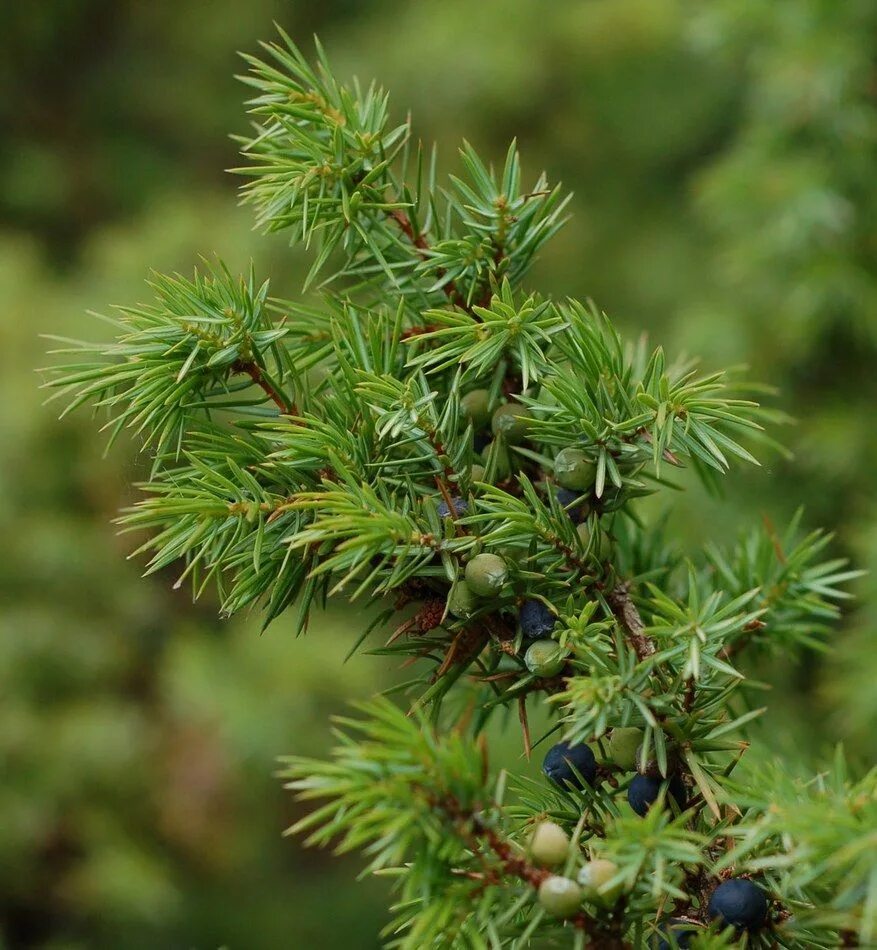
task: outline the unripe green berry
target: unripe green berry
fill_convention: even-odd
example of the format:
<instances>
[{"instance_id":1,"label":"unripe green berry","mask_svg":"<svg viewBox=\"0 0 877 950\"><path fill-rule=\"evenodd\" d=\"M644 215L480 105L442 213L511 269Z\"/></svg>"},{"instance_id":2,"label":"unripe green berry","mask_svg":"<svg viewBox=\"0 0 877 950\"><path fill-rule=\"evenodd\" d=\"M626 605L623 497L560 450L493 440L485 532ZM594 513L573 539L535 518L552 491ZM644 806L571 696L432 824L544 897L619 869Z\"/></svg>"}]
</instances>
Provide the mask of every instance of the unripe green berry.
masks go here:
<instances>
[{"instance_id":1,"label":"unripe green berry","mask_svg":"<svg viewBox=\"0 0 877 950\"><path fill-rule=\"evenodd\" d=\"M526 407L518 403L507 403L498 407L492 415L491 426L494 436L501 436L507 444L517 445L524 441L528 432L531 415Z\"/></svg>"},{"instance_id":2,"label":"unripe green berry","mask_svg":"<svg viewBox=\"0 0 877 950\"><path fill-rule=\"evenodd\" d=\"M583 491L592 487L596 478L596 467L581 449L573 447L567 447L559 451L554 461L554 472L556 480L562 487L573 490Z\"/></svg>"},{"instance_id":3,"label":"unripe green berry","mask_svg":"<svg viewBox=\"0 0 877 950\"><path fill-rule=\"evenodd\" d=\"M568 857L570 841L569 837L562 827L550 821L542 821L535 828L529 842L529 853L536 863L546 866L554 866L563 864Z\"/></svg>"},{"instance_id":4,"label":"unripe green berry","mask_svg":"<svg viewBox=\"0 0 877 950\"><path fill-rule=\"evenodd\" d=\"M557 675L562 670L567 658L567 650L556 641L551 639L541 639L532 643L527 650L524 659L525 665L530 672L541 677L551 677Z\"/></svg>"},{"instance_id":5,"label":"unripe green berry","mask_svg":"<svg viewBox=\"0 0 877 950\"><path fill-rule=\"evenodd\" d=\"M560 876L552 875L544 880L541 884L538 891L538 899L544 910L555 917L566 918L573 916L579 909L582 899L582 890L574 880Z\"/></svg>"},{"instance_id":6,"label":"unripe green berry","mask_svg":"<svg viewBox=\"0 0 877 950\"><path fill-rule=\"evenodd\" d=\"M596 537L590 551L591 555L598 560L602 560L608 557L611 549L611 541L607 533L602 529L598 529ZM576 527L576 532L583 548L587 548L591 542L592 532L590 522L583 522Z\"/></svg>"},{"instance_id":7,"label":"unripe green berry","mask_svg":"<svg viewBox=\"0 0 877 950\"><path fill-rule=\"evenodd\" d=\"M479 605L478 597L472 590L465 581L458 581L451 592L447 603L449 612L458 618L467 619L476 611Z\"/></svg>"},{"instance_id":8,"label":"unripe green berry","mask_svg":"<svg viewBox=\"0 0 877 950\"><path fill-rule=\"evenodd\" d=\"M618 867L614 862L603 859L595 859L585 864L578 875L578 882L582 888L585 899L608 906L615 903L623 890L623 882L617 882L606 890L606 886L618 873Z\"/></svg>"},{"instance_id":9,"label":"unripe green berry","mask_svg":"<svg viewBox=\"0 0 877 950\"><path fill-rule=\"evenodd\" d=\"M491 553L483 553L475 556L467 564L465 570L465 580L470 589L477 595L485 597L497 594L505 585L508 579L508 566L503 558Z\"/></svg>"},{"instance_id":10,"label":"unripe green berry","mask_svg":"<svg viewBox=\"0 0 877 950\"><path fill-rule=\"evenodd\" d=\"M470 480L473 482L477 482L484 481L485 469L481 464L476 463L471 466L470 473Z\"/></svg>"},{"instance_id":11,"label":"unripe green berry","mask_svg":"<svg viewBox=\"0 0 877 950\"><path fill-rule=\"evenodd\" d=\"M462 396L460 402L461 411L469 418L475 430L483 428L487 425L491 417L489 406L490 402L489 392L485 389L475 389Z\"/></svg>"},{"instance_id":12,"label":"unripe green berry","mask_svg":"<svg viewBox=\"0 0 877 950\"><path fill-rule=\"evenodd\" d=\"M511 476L511 462L508 449L500 440L492 440L485 448L482 454L486 467L491 470L491 478L498 482L503 482Z\"/></svg>"},{"instance_id":13,"label":"unripe green berry","mask_svg":"<svg viewBox=\"0 0 877 950\"><path fill-rule=\"evenodd\" d=\"M635 770L637 766L637 753L643 738L643 731L635 727L618 727L613 729L608 741L608 755L613 764L620 768L627 770Z\"/></svg>"}]
</instances>

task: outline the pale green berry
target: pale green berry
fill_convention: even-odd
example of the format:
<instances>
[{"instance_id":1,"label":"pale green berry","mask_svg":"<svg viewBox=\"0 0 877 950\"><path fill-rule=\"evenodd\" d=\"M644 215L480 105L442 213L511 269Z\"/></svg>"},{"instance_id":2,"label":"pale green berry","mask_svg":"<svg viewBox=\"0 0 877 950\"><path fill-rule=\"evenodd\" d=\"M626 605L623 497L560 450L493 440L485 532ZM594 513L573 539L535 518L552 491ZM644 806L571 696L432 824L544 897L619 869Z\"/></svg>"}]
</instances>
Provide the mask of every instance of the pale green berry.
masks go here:
<instances>
[{"instance_id":1,"label":"pale green berry","mask_svg":"<svg viewBox=\"0 0 877 950\"><path fill-rule=\"evenodd\" d=\"M563 918L574 916L579 909L583 895L580 887L575 881L565 877L553 875L544 880L539 886L538 897L541 906L550 914L556 917Z\"/></svg>"},{"instance_id":2,"label":"pale green berry","mask_svg":"<svg viewBox=\"0 0 877 950\"><path fill-rule=\"evenodd\" d=\"M475 556L466 564L465 575L466 583L475 594L484 597L495 595L504 587L508 579L508 566L503 558L491 553L483 553Z\"/></svg>"},{"instance_id":3,"label":"pale green berry","mask_svg":"<svg viewBox=\"0 0 877 950\"><path fill-rule=\"evenodd\" d=\"M634 770L637 766L637 752L643 739L643 731L635 727L618 727L613 729L608 741L608 755L611 762L620 768L627 770Z\"/></svg>"},{"instance_id":4,"label":"pale green berry","mask_svg":"<svg viewBox=\"0 0 877 950\"><path fill-rule=\"evenodd\" d=\"M551 677L560 673L567 659L568 651L556 641L551 639L541 639L532 643L527 650L524 659L525 664L528 670L535 675L542 677Z\"/></svg>"},{"instance_id":5,"label":"pale green berry","mask_svg":"<svg viewBox=\"0 0 877 950\"><path fill-rule=\"evenodd\" d=\"M479 482L484 481L485 469L482 465L476 463L471 466L470 473L470 478L472 482Z\"/></svg>"},{"instance_id":6,"label":"pale green berry","mask_svg":"<svg viewBox=\"0 0 877 950\"><path fill-rule=\"evenodd\" d=\"M596 537L593 544L591 546L592 531L590 522L583 522L576 527L576 532L582 547L587 549L590 544L590 554L598 560L603 560L608 557L611 549L611 541L607 533L602 529L598 529Z\"/></svg>"},{"instance_id":7,"label":"pale green berry","mask_svg":"<svg viewBox=\"0 0 877 950\"><path fill-rule=\"evenodd\" d=\"M581 449L568 447L561 450L554 459L554 472L556 480L562 487L573 490L583 491L592 487L596 478L596 467Z\"/></svg>"},{"instance_id":8,"label":"pale green berry","mask_svg":"<svg viewBox=\"0 0 877 950\"><path fill-rule=\"evenodd\" d=\"M462 396L460 402L461 411L469 418L475 430L483 429L490 422L491 415L489 407L490 399L488 389L475 389Z\"/></svg>"},{"instance_id":9,"label":"pale green berry","mask_svg":"<svg viewBox=\"0 0 877 950\"><path fill-rule=\"evenodd\" d=\"M468 619L477 609L479 605L478 597L471 589L465 581L458 581L451 592L447 602L449 612L455 616L462 619Z\"/></svg>"},{"instance_id":10,"label":"pale green berry","mask_svg":"<svg viewBox=\"0 0 877 950\"><path fill-rule=\"evenodd\" d=\"M525 440L529 427L531 415L526 407L518 403L507 403L498 407L492 415L491 426L494 435L502 437L507 444L517 445Z\"/></svg>"},{"instance_id":11,"label":"pale green berry","mask_svg":"<svg viewBox=\"0 0 877 950\"><path fill-rule=\"evenodd\" d=\"M618 867L614 862L603 859L595 859L585 864L578 875L578 882L581 886L586 899L609 906L615 903L623 890L623 881L619 881L607 888L607 886L618 874Z\"/></svg>"},{"instance_id":12,"label":"pale green berry","mask_svg":"<svg viewBox=\"0 0 877 950\"><path fill-rule=\"evenodd\" d=\"M486 467L490 472L491 478L498 482L503 482L511 476L511 462L508 449L500 440L492 440L485 448L482 454Z\"/></svg>"},{"instance_id":13,"label":"pale green berry","mask_svg":"<svg viewBox=\"0 0 877 950\"><path fill-rule=\"evenodd\" d=\"M564 864L568 856L570 841L569 837L562 827L551 821L542 821L535 828L529 841L529 852L533 860L540 865L553 866Z\"/></svg>"}]
</instances>

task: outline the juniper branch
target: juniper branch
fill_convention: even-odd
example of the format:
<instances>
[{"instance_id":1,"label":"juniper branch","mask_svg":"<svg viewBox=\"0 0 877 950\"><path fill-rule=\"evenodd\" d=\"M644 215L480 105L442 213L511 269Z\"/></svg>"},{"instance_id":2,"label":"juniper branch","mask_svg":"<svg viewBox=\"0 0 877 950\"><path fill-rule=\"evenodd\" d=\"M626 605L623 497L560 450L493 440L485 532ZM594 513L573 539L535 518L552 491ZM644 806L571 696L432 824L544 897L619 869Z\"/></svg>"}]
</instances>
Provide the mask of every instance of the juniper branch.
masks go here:
<instances>
[{"instance_id":1,"label":"juniper branch","mask_svg":"<svg viewBox=\"0 0 877 950\"><path fill-rule=\"evenodd\" d=\"M394 874L402 893L388 932L392 946L521 948L532 940L564 946L644 946L697 934L699 946L728 946L711 917L740 926L721 889L729 883L754 901L753 939L795 948L874 940L877 924L870 828L876 779L851 780L842 761L813 783L747 777L748 725L756 717L736 655L746 646L782 652L821 645L857 572L826 554L829 535L801 532L799 515L781 537L768 527L728 550L715 545L686 558L662 541L658 523L637 501L664 489L668 470L689 465L708 486L767 442L758 388L624 339L595 306L543 297L521 286L536 253L563 224L568 198L542 176L525 188L515 142L496 171L464 143L461 175L440 188L434 164L410 148L411 122L393 125L383 91L338 82L318 45L316 67L284 36L248 62L254 131L240 142L246 160L244 194L264 230L283 231L315 253L306 288L331 266L315 302L272 300L252 272L237 280L223 267L153 279L154 304L121 309L111 344L62 343L68 362L48 380L75 407L88 402L110 415L111 438L127 427L139 436L154 465L142 500L121 516L126 528L148 530L149 571L178 562L197 595L214 583L226 614L259 604L270 622L298 601L297 632L305 630L312 606L333 595L385 603L356 645L389 623L394 630L378 652L416 666L413 678L398 688L410 717L385 702L368 706L365 722L345 722L333 762L293 760L287 772L297 793L326 801L298 825L315 842L365 849L371 871ZM479 738L490 720L517 708L526 751L555 736L544 762L547 783L488 777ZM538 694L550 723L547 735L532 741L527 703ZM531 833L548 823L562 854L544 861ZM776 787L776 801L757 795L757 787ZM543 883L557 878L561 891L543 894Z\"/></svg>"}]
</instances>

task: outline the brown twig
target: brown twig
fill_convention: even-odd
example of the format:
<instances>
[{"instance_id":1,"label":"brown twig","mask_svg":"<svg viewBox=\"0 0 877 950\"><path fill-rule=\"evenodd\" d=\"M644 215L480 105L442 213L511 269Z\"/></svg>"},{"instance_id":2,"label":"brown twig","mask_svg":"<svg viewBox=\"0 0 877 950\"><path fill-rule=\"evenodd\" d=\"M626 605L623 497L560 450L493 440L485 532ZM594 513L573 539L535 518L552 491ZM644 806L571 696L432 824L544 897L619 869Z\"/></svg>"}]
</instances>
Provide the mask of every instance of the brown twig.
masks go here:
<instances>
[{"instance_id":1,"label":"brown twig","mask_svg":"<svg viewBox=\"0 0 877 950\"><path fill-rule=\"evenodd\" d=\"M716 886L718 882L702 865L691 867L685 867L684 872L683 885L688 897L683 900L676 901L673 912L674 916L688 919L699 924L707 919L707 909L710 895ZM697 900L697 909L693 908L695 899Z\"/></svg>"},{"instance_id":2,"label":"brown twig","mask_svg":"<svg viewBox=\"0 0 877 950\"><path fill-rule=\"evenodd\" d=\"M403 210L396 208L390 212L390 217L398 224L400 228L413 245L420 251L423 258L428 259L430 248L425 236L421 233L416 233L409 217Z\"/></svg>"},{"instance_id":3,"label":"brown twig","mask_svg":"<svg viewBox=\"0 0 877 950\"><path fill-rule=\"evenodd\" d=\"M442 328L439 324L427 324L423 325L410 327L402 331L400 339L405 340L410 339L414 337L434 332Z\"/></svg>"},{"instance_id":4,"label":"brown twig","mask_svg":"<svg viewBox=\"0 0 877 950\"><path fill-rule=\"evenodd\" d=\"M261 388L276 405L284 415L298 415L298 410L295 403L288 401L284 395L266 378L260 366L254 360L238 360L232 366L232 370L236 373L245 374L249 376L254 384Z\"/></svg>"},{"instance_id":5,"label":"brown twig","mask_svg":"<svg viewBox=\"0 0 877 950\"><path fill-rule=\"evenodd\" d=\"M549 531L543 531L539 533L543 539L562 554L569 565L576 571L580 573L587 574L591 572L592 566L580 556L578 552L555 534Z\"/></svg>"},{"instance_id":6,"label":"brown twig","mask_svg":"<svg viewBox=\"0 0 877 950\"><path fill-rule=\"evenodd\" d=\"M525 757L528 761L531 756L532 745L528 718L526 706L526 695L520 695L518 701L518 706L519 720L521 725Z\"/></svg>"},{"instance_id":7,"label":"brown twig","mask_svg":"<svg viewBox=\"0 0 877 950\"><path fill-rule=\"evenodd\" d=\"M442 662L434 675L434 680L438 680L453 667L463 663L467 664L479 654L488 640L488 635L485 627L464 627L452 639Z\"/></svg>"},{"instance_id":8,"label":"brown twig","mask_svg":"<svg viewBox=\"0 0 877 950\"><path fill-rule=\"evenodd\" d=\"M621 582L607 595L607 600L613 612L625 630L629 641L633 647L639 660L645 659L656 652L654 643L645 633L645 625L630 595L630 590L628 582Z\"/></svg>"},{"instance_id":9,"label":"brown twig","mask_svg":"<svg viewBox=\"0 0 877 950\"><path fill-rule=\"evenodd\" d=\"M389 212L390 218L395 221L411 243L418 251L422 260L428 260L430 256L430 246L423 232L416 232L409 217L403 210L396 208ZM474 315L472 309L458 289L454 281L449 279L442 287L443 291L451 303ZM436 268L436 275L440 280L446 272L441 268Z\"/></svg>"},{"instance_id":10,"label":"brown twig","mask_svg":"<svg viewBox=\"0 0 877 950\"><path fill-rule=\"evenodd\" d=\"M686 712L690 712L694 704L696 698L697 682L693 676L687 680L683 698L683 707Z\"/></svg>"},{"instance_id":11,"label":"brown twig","mask_svg":"<svg viewBox=\"0 0 877 950\"><path fill-rule=\"evenodd\" d=\"M508 841L478 815L468 816L474 838L485 843L499 863L501 873L507 876L516 877L538 890L542 883L554 873L548 869L537 867L515 852ZM589 945L600 950L625 950L628 946L617 931L622 924L621 916L602 927L583 912L580 912L566 921L577 929L590 933L592 939ZM501 876L487 871L488 883L501 884ZM457 820L466 820L458 811Z\"/></svg>"},{"instance_id":12,"label":"brown twig","mask_svg":"<svg viewBox=\"0 0 877 950\"><path fill-rule=\"evenodd\" d=\"M442 469L442 476L434 475L435 483L447 507L455 529L455 533L459 536L468 533L458 522L458 513L453 502L452 487L452 482L459 484L459 475L450 463L449 456L445 447L437 432L418 417L418 423L424 431L438 463Z\"/></svg>"}]
</instances>

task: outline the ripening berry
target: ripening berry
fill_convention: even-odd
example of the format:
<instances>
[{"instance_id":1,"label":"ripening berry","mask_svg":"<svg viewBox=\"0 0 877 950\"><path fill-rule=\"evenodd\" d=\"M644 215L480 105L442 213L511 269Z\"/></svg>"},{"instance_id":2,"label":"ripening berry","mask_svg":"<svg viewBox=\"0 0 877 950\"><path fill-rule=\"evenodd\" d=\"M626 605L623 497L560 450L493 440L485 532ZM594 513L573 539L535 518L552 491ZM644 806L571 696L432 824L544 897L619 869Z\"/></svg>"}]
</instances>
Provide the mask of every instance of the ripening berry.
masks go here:
<instances>
[{"instance_id":1,"label":"ripening berry","mask_svg":"<svg viewBox=\"0 0 877 950\"><path fill-rule=\"evenodd\" d=\"M478 430L486 426L492 417L489 409L490 401L488 389L475 389L463 395L460 401L461 410L471 422L474 429Z\"/></svg>"},{"instance_id":2,"label":"ripening berry","mask_svg":"<svg viewBox=\"0 0 877 950\"><path fill-rule=\"evenodd\" d=\"M611 762L618 767L630 771L635 770L637 765L637 754L643 739L643 733L641 729L634 727L618 727L612 730L608 742L608 755Z\"/></svg>"},{"instance_id":3,"label":"ripening berry","mask_svg":"<svg viewBox=\"0 0 877 950\"><path fill-rule=\"evenodd\" d=\"M447 604L449 612L458 618L467 619L478 609L479 603L478 597L471 589L466 582L461 580L454 586L448 598Z\"/></svg>"},{"instance_id":4,"label":"ripening berry","mask_svg":"<svg viewBox=\"0 0 877 950\"><path fill-rule=\"evenodd\" d=\"M508 567L504 559L496 554L488 553L481 553L472 558L465 567L465 581L475 594L486 597L498 593L505 585L508 579Z\"/></svg>"},{"instance_id":5,"label":"ripening berry","mask_svg":"<svg viewBox=\"0 0 877 950\"><path fill-rule=\"evenodd\" d=\"M545 879L539 887L538 898L541 905L548 913L556 917L565 918L571 917L578 911L582 898L582 893L578 884L573 880L560 876L552 876Z\"/></svg>"},{"instance_id":6,"label":"ripening berry","mask_svg":"<svg viewBox=\"0 0 877 950\"><path fill-rule=\"evenodd\" d=\"M644 817L651 806L658 798L664 781L660 776L656 777L638 774L634 778L628 789L627 797L629 803L636 814ZM687 799L687 793L684 784L677 774L669 778L665 802L672 798L681 810L685 808Z\"/></svg>"},{"instance_id":7,"label":"ripening berry","mask_svg":"<svg viewBox=\"0 0 877 950\"><path fill-rule=\"evenodd\" d=\"M586 863L579 872L578 882L582 887L585 899L591 902L610 906L614 904L624 889L623 881L616 881L612 886L607 888L608 884L617 876L619 868L614 862L604 859L595 859Z\"/></svg>"},{"instance_id":8,"label":"ripening berry","mask_svg":"<svg viewBox=\"0 0 877 950\"><path fill-rule=\"evenodd\" d=\"M583 789L583 782L593 786L597 774L597 763L593 751L584 743L572 745L566 742L559 742L550 749L543 760L542 771L552 782L564 789L570 788Z\"/></svg>"},{"instance_id":9,"label":"ripening berry","mask_svg":"<svg viewBox=\"0 0 877 950\"><path fill-rule=\"evenodd\" d=\"M564 488L583 491L592 487L596 478L596 468L581 449L568 447L560 450L554 460L554 472L557 482Z\"/></svg>"},{"instance_id":10,"label":"ripening berry","mask_svg":"<svg viewBox=\"0 0 877 950\"><path fill-rule=\"evenodd\" d=\"M690 946L691 939L697 935L699 928L692 926L689 922L676 918L672 918L663 922L660 926L660 931L664 936L653 936L650 945L654 950L687 950Z\"/></svg>"},{"instance_id":11,"label":"ripening berry","mask_svg":"<svg viewBox=\"0 0 877 950\"><path fill-rule=\"evenodd\" d=\"M556 641L551 639L542 639L534 641L528 648L524 658L525 665L530 672L539 677L553 677L560 673L567 659L568 651Z\"/></svg>"},{"instance_id":12,"label":"ripening berry","mask_svg":"<svg viewBox=\"0 0 877 950\"><path fill-rule=\"evenodd\" d=\"M530 639L546 638L554 628L557 622L557 618L542 601L533 599L524 602L519 611L518 618L523 637Z\"/></svg>"},{"instance_id":13,"label":"ripening berry","mask_svg":"<svg viewBox=\"0 0 877 950\"><path fill-rule=\"evenodd\" d=\"M764 890L750 880L743 878L735 878L722 882L714 891L709 901L708 908L710 917L718 920L725 926L730 925L740 930L756 930L765 923L768 911L768 902Z\"/></svg>"},{"instance_id":14,"label":"ripening berry","mask_svg":"<svg viewBox=\"0 0 877 950\"><path fill-rule=\"evenodd\" d=\"M556 492L556 498L558 502L564 509L572 522L577 525L584 521L589 512L589 506L586 500L582 500L582 493L564 488L559 488Z\"/></svg>"},{"instance_id":15,"label":"ripening berry","mask_svg":"<svg viewBox=\"0 0 877 950\"><path fill-rule=\"evenodd\" d=\"M569 837L563 828L551 821L542 821L535 827L529 842L529 853L534 861L538 864L546 866L554 866L563 864L567 859L569 851L570 841Z\"/></svg>"},{"instance_id":16,"label":"ripening berry","mask_svg":"<svg viewBox=\"0 0 877 950\"><path fill-rule=\"evenodd\" d=\"M491 421L491 427L495 436L502 437L508 445L519 445L526 437L530 422L531 414L526 407L518 403L507 403L500 406L494 411Z\"/></svg>"},{"instance_id":17,"label":"ripening berry","mask_svg":"<svg viewBox=\"0 0 877 950\"><path fill-rule=\"evenodd\" d=\"M468 503L460 497L454 496L451 500L455 514L459 517L465 515L468 511ZM440 517L444 518L450 516L451 510L447 502L443 499L437 504L437 511Z\"/></svg>"}]
</instances>

